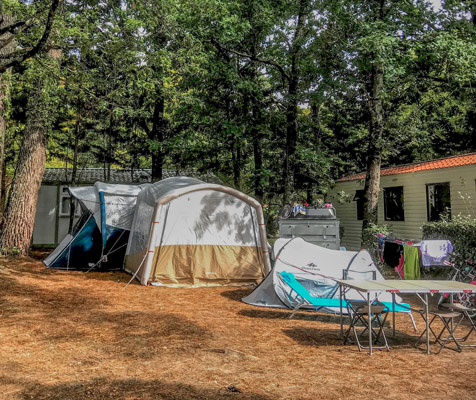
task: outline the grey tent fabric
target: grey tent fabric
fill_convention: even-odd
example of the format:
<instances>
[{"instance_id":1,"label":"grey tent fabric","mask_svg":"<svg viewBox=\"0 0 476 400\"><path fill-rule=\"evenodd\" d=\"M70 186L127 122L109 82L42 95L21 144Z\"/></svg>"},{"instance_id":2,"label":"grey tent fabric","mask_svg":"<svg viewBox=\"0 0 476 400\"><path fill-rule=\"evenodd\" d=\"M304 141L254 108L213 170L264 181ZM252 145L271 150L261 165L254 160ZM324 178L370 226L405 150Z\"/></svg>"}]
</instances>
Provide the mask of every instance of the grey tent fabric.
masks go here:
<instances>
[{"instance_id":1,"label":"grey tent fabric","mask_svg":"<svg viewBox=\"0 0 476 400\"><path fill-rule=\"evenodd\" d=\"M147 186L145 190L141 191L138 195L135 210L133 213L133 219L130 238L127 250L127 254L133 254L146 250L148 243L151 230L151 223L156 205L160 200L180 189L204 183L196 178L182 177L171 177Z\"/></svg>"},{"instance_id":2,"label":"grey tent fabric","mask_svg":"<svg viewBox=\"0 0 476 400\"><path fill-rule=\"evenodd\" d=\"M119 270L123 267L124 256L133 219L137 196L146 185L127 185L96 182L93 186L68 188L72 198L77 200L82 212L72 231L66 236L52 253L43 261L48 268L88 270L92 269L105 270Z\"/></svg>"},{"instance_id":3,"label":"grey tent fabric","mask_svg":"<svg viewBox=\"0 0 476 400\"><path fill-rule=\"evenodd\" d=\"M71 196L78 200L80 204L92 213L99 228L101 224L101 202L99 193L104 193L105 205L106 224L118 228L129 230L131 229L136 202L137 197L142 190L151 184L135 185L112 184L100 182L96 182L94 186L78 187L70 187L69 190Z\"/></svg>"}]
</instances>

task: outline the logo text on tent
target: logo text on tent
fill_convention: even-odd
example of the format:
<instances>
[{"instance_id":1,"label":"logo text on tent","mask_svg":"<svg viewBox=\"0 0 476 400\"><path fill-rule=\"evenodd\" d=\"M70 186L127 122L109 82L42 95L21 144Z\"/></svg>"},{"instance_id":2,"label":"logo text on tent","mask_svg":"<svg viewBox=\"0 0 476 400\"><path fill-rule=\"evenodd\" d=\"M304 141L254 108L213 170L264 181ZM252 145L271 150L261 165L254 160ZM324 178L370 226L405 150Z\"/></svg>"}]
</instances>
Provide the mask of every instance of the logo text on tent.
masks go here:
<instances>
[{"instance_id":1,"label":"logo text on tent","mask_svg":"<svg viewBox=\"0 0 476 400\"><path fill-rule=\"evenodd\" d=\"M303 269L308 270L306 269L312 270L316 270L320 271L320 268L317 267L317 265L311 262L312 263L307 264Z\"/></svg>"}]
</instances>

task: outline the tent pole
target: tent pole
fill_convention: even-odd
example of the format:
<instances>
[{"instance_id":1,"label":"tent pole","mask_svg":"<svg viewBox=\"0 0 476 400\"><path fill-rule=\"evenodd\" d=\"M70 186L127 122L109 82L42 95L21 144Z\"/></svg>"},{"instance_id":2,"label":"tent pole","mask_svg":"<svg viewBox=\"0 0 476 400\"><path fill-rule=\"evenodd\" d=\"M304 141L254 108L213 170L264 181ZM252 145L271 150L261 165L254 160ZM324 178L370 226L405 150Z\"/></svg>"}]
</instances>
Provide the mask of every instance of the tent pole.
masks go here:
<instances>
[{"instance_id":1,"label":"tent pole","mask_svg":"<svg viewBox=\"0 0 476 400\"><path fill-rule=\"evenodd\" d=\"M343 299L342 285L339 284L339 289L340 307L340 332L342 337L344 336L343 329L343 308L342 298Z\"/></svg>"},{"instance_id":2,"label":"tent pole","mask_svg":"<svg viewBox=\"0 0 476 400\"><path fill-rule=\"evenodd\" d=\"M104 252L106 245L106 221L105 200L104 191L99 191L100 204L101 222L102 247L101 256L101 263L104 253Z\"/></svg>"}]
</instances>

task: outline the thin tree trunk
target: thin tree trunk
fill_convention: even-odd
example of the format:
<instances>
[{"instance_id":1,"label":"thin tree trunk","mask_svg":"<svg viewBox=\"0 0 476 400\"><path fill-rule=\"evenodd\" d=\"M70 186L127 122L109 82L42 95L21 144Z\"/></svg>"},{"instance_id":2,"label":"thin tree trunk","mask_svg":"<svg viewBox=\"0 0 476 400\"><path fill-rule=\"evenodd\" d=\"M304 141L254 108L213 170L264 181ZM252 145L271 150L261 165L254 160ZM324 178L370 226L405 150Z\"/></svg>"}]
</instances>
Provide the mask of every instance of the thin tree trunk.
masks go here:
<instances>
[{"instance_id":1,"label":"thin tree trunk","mask_svg":"<svg viewBox=\"0 0 476 400\"><path fill-rule=\"evenodd\" d=\"M5 148L6 122L6 101L8 96L9 90L9 80L8 73L4 73L3 75L0 75L0 189L3 185L3 182L5 179L3 172ZM0 225L1 227L1 220Z\"/></svg>"},{"instance_id":2,"label":"thin tree trunk","mask_svg":"<svg viewBox=\"0 0 476 400\"><path fill-rule=\"evenodd\" d=\"M0 224L0 232L1 230L1 226L3 223L3 214L5 210L5 206L6 200L7 191L6 186L7 188L6 181L6 167L7 165L5 161L4 162L2 168L2 176L4 176L4 179L2 179L0 190L0 213L2 216L2 221Z\"/></svg>"},{"instance_id":3,"label":"thin tree trunk","mask_svg":"<svg viewBox=\"0 0 476 400\"><path fill-rule=\"evenodd\" d=\"M131 148L132 152L131 162L130 175L131 173L130 178L131 182L134 182L134 173L137 161L137 157L136 140L135 141L136 135L136 128L135 123L132 130L132 135L131 140L132 144Z\"/></svg>"},{"instance_id":4,"label":"thin tree trunk","mask_svg":"<svg viewBox=\"0 0 476 400\"><path fill-rule=\"evenodd\" d=\"M111 112L111 116L109 129L108 133L106 137L107 141L107 151L106 149L107 155L106 157L107 161L107 182L111 182L111 165L113 161L112 150L112 143L114 132L114 119Z\"/></svg>"},{"instance_id":5,"label":"thin tree trunk","mask_svg":"<svg viewBox=\"0 0 476 400\"><path fill-rule=\"evenodd\" d=\"M107 141L106 136L107 138L107 133L105 129L103 132L103 177L104 181L107 181L107 150L106 152L107 145Z\"/></svg>"},{"instance_id":6,"label":"thin tree trunk","mask_svg":"<svg viewBox=\"0 0 476 400\"><path fill-rule=\"evenodd\" d=\"M264 196L264 192L262 179L263 173L262 139L263 134L261 128L263 117L261 110L261 106L258 94L254 89L251 96L251 120L250 133L252 138L253 152L254 166L253 177L254 193L258 200L262 201ZM258 74L257 66L254 64L250 72L250 81L256 82ZM253 57L257 57L257 41L252 39L252 46L251 53ZM251 8L249 18L253 18L253 11Z\"/></svg>"},{"instance_id":7,"label":"thin tree trunk","mask_svg":"<svg viewBox=\"0 0 476 400\"><path fill-rule=\"evenodd\" d=\"M313 134L313 140L315 140L319 146L321 145L322 141L322 133L320 127L320 113L321 105L315 103L317 102L313 101L312 100L310 109L311 113L312 128Z\"/></svg>"},{"instance_id":8,"label":"thin tree trunk","mask_svg":"<svg viewBox=\"0 0 476 400\"><path fill-rule=\"evenodd\" d=\"M234 186L239 189L241 184L241 150L239 141L234 137L232 140L232 146L231 150L232 154L233 174Z\"/></svg>"},{"instance_id":9,"label":"thin tree trunk","mask_svg":"<svg viewBox=\"0 0 476 400\"><path fill-rule=\"evenodd\" d=\"M371 224L377 224L378 220L378 205L380 185L380 172L382 157L383 146L382 142L383 138L383 109L382 94L384 86L384 65L377 63L372 67L371 78L371 88L370 111L371 119L369 145L367 157L367 169L364 189L365 193L364 210L364 215L362 227L362 245L369 239L366 236L366 231Z\"/></svg>"},{"instance_id":10,"label":"thin tree trunk","mask_svg":"<svg viewBox=\"0 0 476 400\"><path fill-rule=\"evenodd\" d=\"M77 183L77 176L78 156L79 138L80 132L81 118L80 120L79 109L78 111L75 128L75 133L73 153L72 171L71 180L71 186L75 186ZM76 213L75 206L75 200L70 196L70 212L69 225L68 232L71 233L74 225L75 211Z\"/></svg>"},{"instance_id":11,"label":"thin tree trunk","mask_svg":"<svg viewBox=\"0 0 476 400\"><path fill-rule=\"evenodd\" d=\"M34 83L35 93L29 96L27 107L27 122L25 127L23 141L20 149L15 173L5 215L5 220L0 237L0 248L3 254L17 254L24 255L28 254L32 237L38 197L46 160L46 147L48 127L51 125L52 107L49 90L57 85L55 78L46 74L40 74ZM49 50L49 56L56 61L55 65L59 68L59 60L61 56L61 51L56 49Z\"/></svg>"},{"instance_id":12,"label":"thin tree trunk","mask_svg":"<svg viewBox=\"0 0 476 400\"><path fill-rule=\"evenodd\" d=\"M262 141L262 133L259 124L262 118L261 111L257 99L253 97L252 112L252 126L251 128L253 148L254 166L254 193L257 198L261 201L264 195L263 184L262 180L263 170Z\"/></svg>"},{"instance_id":13,"label":"thin tree trunk","mask_svg":"<svg viewBox=\"0 0 476 400\"><path fill-rule=\"evenodd\" d=\"M362 227L361 244L363 248L373 239L369 235L368 228L373 224L378 224L378 205L380 185L380 176L383 148L383 131L384 127L383 120L383 103L382 96L384 88L384 65L379 62L374 62L371 72L370 81L371 85L370 90L370 99L369 103L370 117L369 145L367 156L367 168L364 189L365 196L364 203L364 213ZM377 19L383 22L385 13L384 11L386 0L376 0L378 7Z\"/></svg>"},{"instance_id":14,"label":"thin tree trunk","mask_svg":"<svg viewBox=\"0 0 476 400\"><path fill-rule=\"evenodd\" d=\"M4 168L6 124L6 105L9 96L10 78L10 72L8 69L5 73L0 73L0 188L5 188L5 178L4 171L7 168ZM13 51L16 45L14 40L8 45L0 48L0 56L8 54ZM13 17L9 15L0 15L1 17L0 28L11 25L13 22ZM0 36L0 40L9 40L12 35L8 32ZM3 214L0 223L0 228L3 221ZM0 203L2 203L2 199L0 199Z\"/></svg>"},{"instance_id":15,"label":"thin tree trunk","mask_svg":"<svg viewBox=\"0 0 476 400\"><path fill-rule=\"evenodd\" d=\"M164 160L162 147L164 139L164 134L166 122L164 116L165 101L162 94L158 92L158 94L154 109L152 129L150 133L150 138L157 146L157 148L153 148L151 156L152 162L152 181L157 181L162 179L163 177L162 173Z\"/></svg>"},{"instance_id":16,"label":"thin tree trunk","mask_svg":"<svg viewBox=\"0 0 476 400\"><path fill-rule=\"evenodd\" d=\"M284 195L283 202L286 203L290 200L290 196L294 189L295 157L297 141L297 111L298 103L297 96L298 80L297 76L293 76L289 82L288 97L286 109L286 140L284 174L284 178L285 182L284 187Z\"/></svg>"},{"instance_id":17,"label":"thin tree trunk","mask_svg":"<svg viewBox=\"0 0 476 400\"><path fill-rule=\"evenodd\" d=\"M298 129L297 125L298 109L298 91L300 76L300 72L298 67L299 57L303 44L303 32L306 19L306 14L309 4L309 0L300 0L296 29L294 34L290 51L291 59L290 71L288 79L288 89L286 105L286 144L284 160L284 184L283 203L287 203L290 199L291 194L294 190L295 168L295 154L296 150Z\"/></svg>"}]
</instances>

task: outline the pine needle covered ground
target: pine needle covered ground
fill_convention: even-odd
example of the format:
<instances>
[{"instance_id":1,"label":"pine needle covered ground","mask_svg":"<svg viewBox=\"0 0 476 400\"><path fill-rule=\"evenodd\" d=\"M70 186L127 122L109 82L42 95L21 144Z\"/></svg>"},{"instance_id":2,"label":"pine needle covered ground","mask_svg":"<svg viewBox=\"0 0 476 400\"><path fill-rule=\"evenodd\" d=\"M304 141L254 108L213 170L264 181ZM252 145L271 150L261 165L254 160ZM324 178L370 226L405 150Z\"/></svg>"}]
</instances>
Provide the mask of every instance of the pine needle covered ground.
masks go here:
<instances>
[{"instance_id":1,"label":"pine needle covered ground","mask_svg":"<svg viewBox=\"0 0 476 400\"><path fill-rule=\"evenodd\" d=\"M447 350L438 355L427 355L411 346L417 336L407 315L397 315L398 333L390 353L378 351L371 357L357 351L357 346L344 346L339 336L339 318L330 315L302 313L292 320L287 319L289 311L258 308L244 304L239 300L252 290L248 288L216 288L180 289L144 287L134 283L123 289L130 276L125 273L89 273L47 270L39 260L28 258L18 259L0 258L0 399L293 399L410 398L414 399L473 398L476 385L473 375L476 349L468 349L460 354ZM416 316L419 329L423 327L422 319Z\"/></svg>"}]
</instances>

